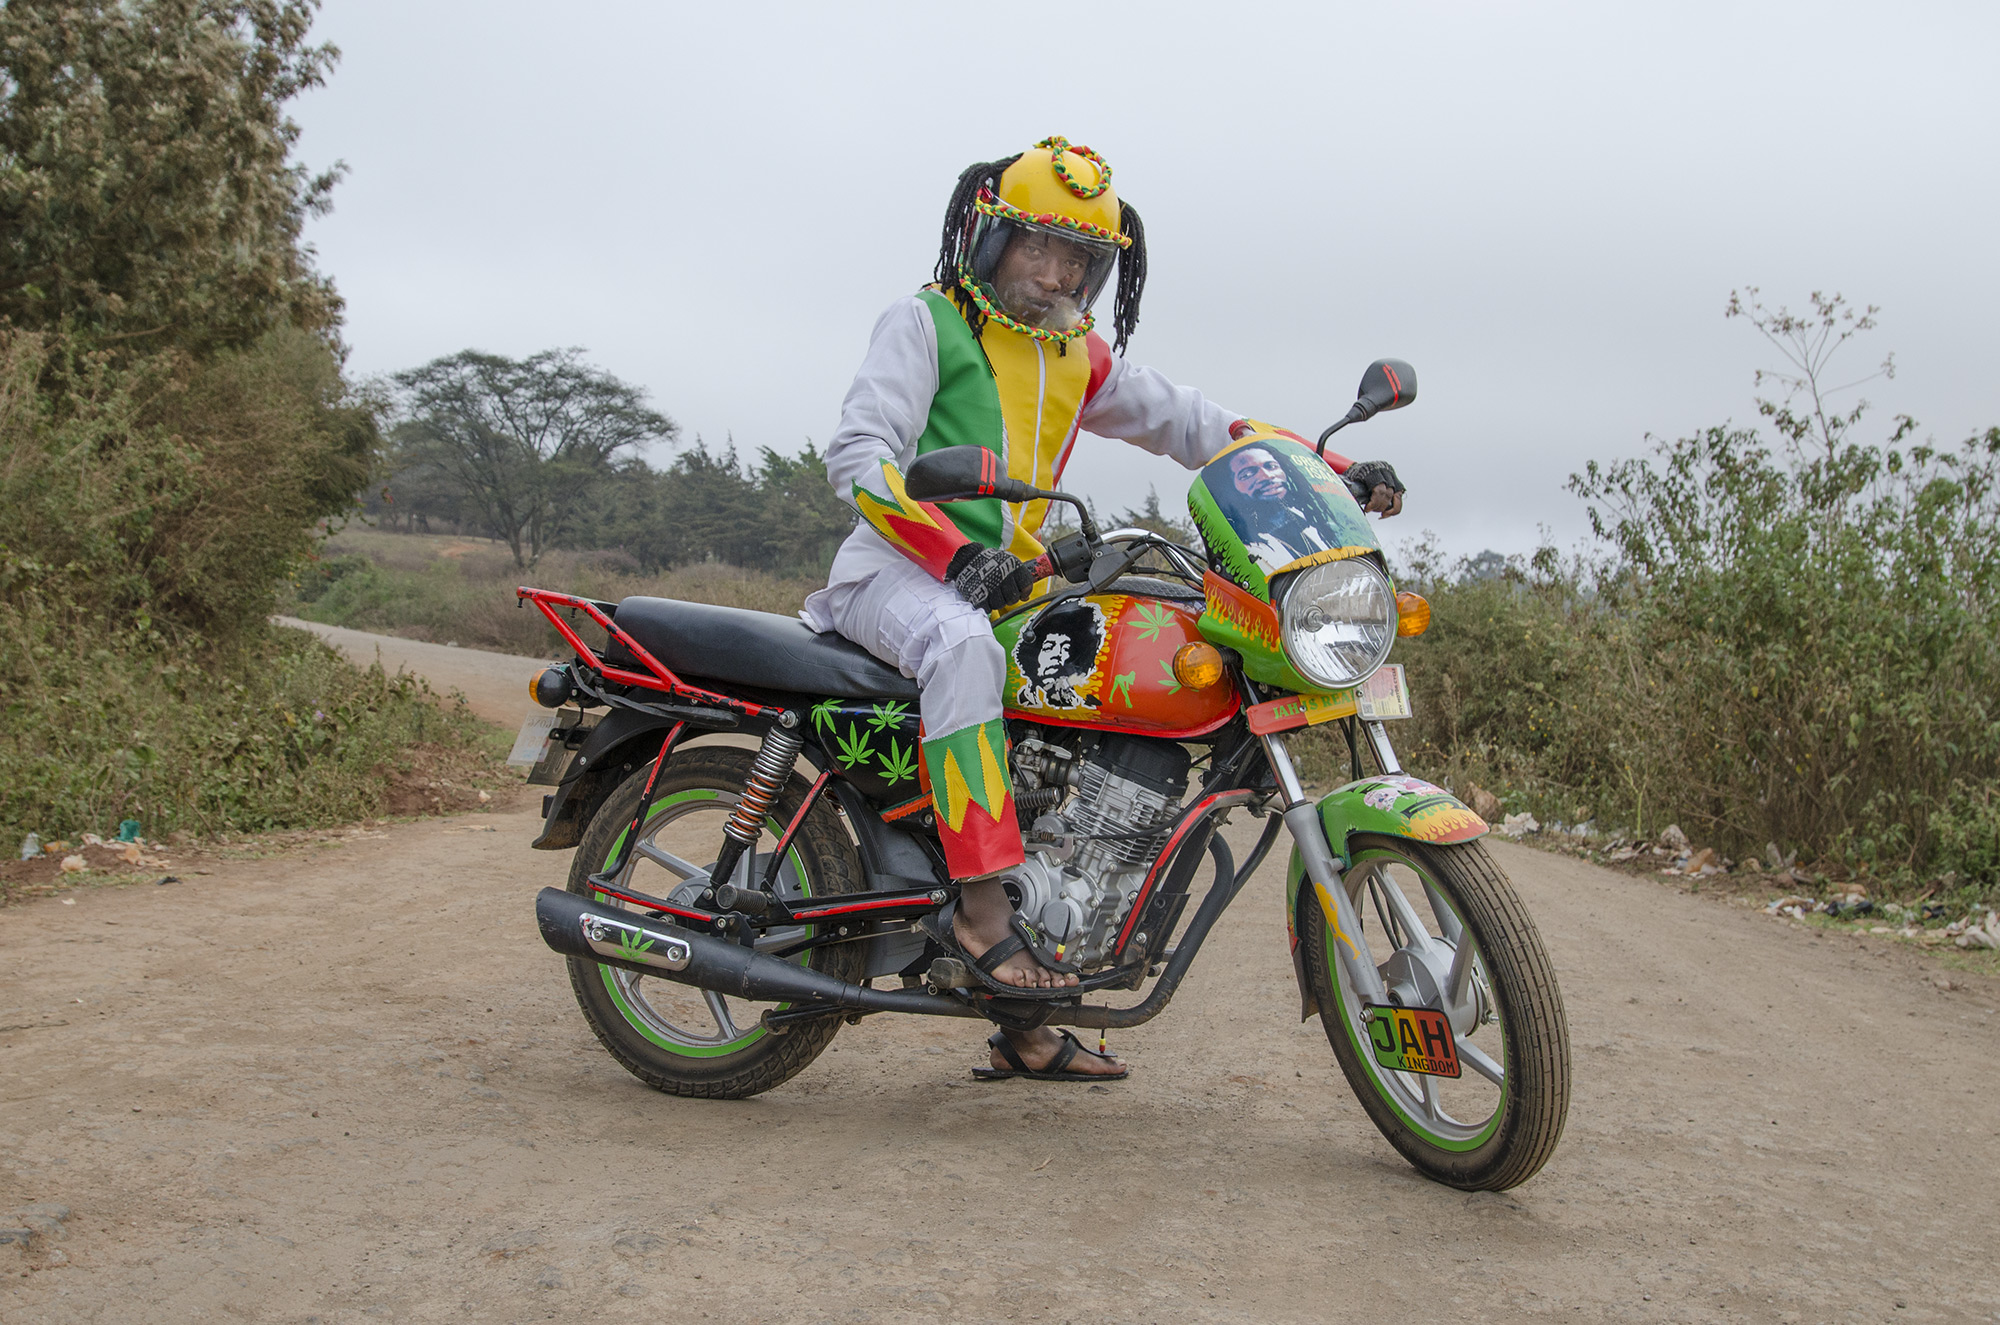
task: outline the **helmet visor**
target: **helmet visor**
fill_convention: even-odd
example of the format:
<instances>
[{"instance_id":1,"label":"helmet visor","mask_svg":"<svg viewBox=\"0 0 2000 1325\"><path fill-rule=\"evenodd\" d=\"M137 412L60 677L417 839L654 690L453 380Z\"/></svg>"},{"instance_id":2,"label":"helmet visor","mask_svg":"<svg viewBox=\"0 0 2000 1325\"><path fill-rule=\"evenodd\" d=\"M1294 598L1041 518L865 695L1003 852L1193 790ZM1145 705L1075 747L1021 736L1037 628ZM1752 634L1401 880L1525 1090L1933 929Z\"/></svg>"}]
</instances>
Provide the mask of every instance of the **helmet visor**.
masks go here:
<instances>
[{"instance_id":1,"label":"helmet visor","mask_svg":"<svg viewBox=\"0 0 2000 1325\"><path fill-rule=\"evenodd\" d=\"M1109 283L1119 247L1114 243L1092 239L1061 227L981 214L974 228L971 275L993 301L1012 318L1043 331L1068 332L1079 326L1103 288Z\"/></svg>"}]
</instances>

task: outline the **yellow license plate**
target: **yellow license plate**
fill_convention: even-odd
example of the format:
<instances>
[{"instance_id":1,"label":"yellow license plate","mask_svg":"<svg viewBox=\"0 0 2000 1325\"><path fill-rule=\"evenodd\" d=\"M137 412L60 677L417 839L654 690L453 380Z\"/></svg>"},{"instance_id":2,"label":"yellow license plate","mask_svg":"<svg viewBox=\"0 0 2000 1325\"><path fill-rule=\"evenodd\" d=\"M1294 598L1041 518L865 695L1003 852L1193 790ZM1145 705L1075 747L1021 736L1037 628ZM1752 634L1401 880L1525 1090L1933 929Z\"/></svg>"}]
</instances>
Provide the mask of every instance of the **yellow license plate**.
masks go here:
<instances>
[{"instance_id":1,"label":"yellow license plate","mask_svg":"<svg viewBox=\"0 0 2000 1325\"><path fill-rule=\"evenodd\" d=\"M1443 1013L1427 1009L1379 1007L1370 1010L1368 1026L1370 1045L1378 1065L1391 1070L1456 1078L1462 1074L1449 1021Z\"/></svg>"}]
</instances>

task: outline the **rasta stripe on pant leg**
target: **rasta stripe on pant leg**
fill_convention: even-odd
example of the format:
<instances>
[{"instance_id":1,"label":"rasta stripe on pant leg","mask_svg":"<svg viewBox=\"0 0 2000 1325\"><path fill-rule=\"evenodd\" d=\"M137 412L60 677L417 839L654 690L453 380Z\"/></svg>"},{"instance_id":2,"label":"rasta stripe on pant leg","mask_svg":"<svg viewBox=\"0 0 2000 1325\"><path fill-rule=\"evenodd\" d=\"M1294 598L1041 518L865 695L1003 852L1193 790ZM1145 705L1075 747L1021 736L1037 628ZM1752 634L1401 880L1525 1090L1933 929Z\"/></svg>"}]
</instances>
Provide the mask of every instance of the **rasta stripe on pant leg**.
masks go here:
<instances>
[{"instance_id":1,"label":"rasta stripe on pant leg","mask_svg":"<svg viewBox=\"0 0 2000 1325\"><path fill-rule=\"evenodd\" d=\"M954 878L977 877L1021 863L1024 853L1008 775L1003 723L995 719L924 741L924 754L931 781L947 863Z\"/></svg>"}]
</instances>

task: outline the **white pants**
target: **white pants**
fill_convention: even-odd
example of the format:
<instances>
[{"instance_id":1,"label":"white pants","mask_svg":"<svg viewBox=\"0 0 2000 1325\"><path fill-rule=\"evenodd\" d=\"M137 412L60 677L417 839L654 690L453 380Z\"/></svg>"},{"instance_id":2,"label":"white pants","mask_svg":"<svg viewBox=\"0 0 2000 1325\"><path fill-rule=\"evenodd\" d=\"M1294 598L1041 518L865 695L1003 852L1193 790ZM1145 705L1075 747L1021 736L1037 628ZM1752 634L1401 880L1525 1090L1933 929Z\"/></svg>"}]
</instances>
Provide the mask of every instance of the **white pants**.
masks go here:
<instances>
[{"instance_id":1,"label":"white pants","mask_svg":"<svg viewBox=\"0 0 2000 1325\"><path fill-rule=\"evenodd\" d=\"M851 568L859 575L843 576L845 556L836 562L832 584L807 598L799 616L815 631L840 633L919 683L926 741L1002 717L1006 659L986 614L962 599L951 585L932 579L928 572L884 546L889 557Z\"/></svg>"}]
</instances>

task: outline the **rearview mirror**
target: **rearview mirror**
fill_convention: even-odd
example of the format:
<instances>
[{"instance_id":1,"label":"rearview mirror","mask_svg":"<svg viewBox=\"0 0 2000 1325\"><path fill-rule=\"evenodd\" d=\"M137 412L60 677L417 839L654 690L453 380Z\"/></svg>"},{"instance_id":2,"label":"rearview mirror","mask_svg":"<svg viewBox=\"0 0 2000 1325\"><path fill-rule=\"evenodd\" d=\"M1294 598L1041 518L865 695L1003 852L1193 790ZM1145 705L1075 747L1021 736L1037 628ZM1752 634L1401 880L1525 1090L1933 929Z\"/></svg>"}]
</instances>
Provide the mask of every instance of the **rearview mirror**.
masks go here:
<instances>
[{"instance_id":1,"label":"rearview mirror","mask_svg":"<svg viewBox=\"0 0 2000 1325\"><path fill-rule=\"evenodd\" d=\"M1001 457L981 446L962 445L942 448L919 456L904 473L905 490L911 497L924 501L951 501L992 497L1011 502L1028 501L1039 491L1023 481L1007 478L1001 468Z\"/></svg>"},{"instance_id":2,"label":"rearview mirror","mask_svg":"<svg viewBox=\"0 0 2000 1325\"><path fill-rule=\"evenodd\" d=\"M1346 415L1321 434L1316 449L1323 459L1326 444L1333 434L1352 423L1365 421L1381 411L1400 408L1415 400L1417 385L1414 369L1405 361L1384 358L1372 363L1362 377L1355 403Z\"/></svg>"},{"instance_id":3,"label":"rearview mirror","mask_svg":"<svg viewBox=\"0 0 2000 1325\"><path fill-rule=\"evenodd\" d=\"M1394 359L1379 359L1370 365L1362 377L1358 391L1358 400L1372 406L1369 415L1379 411L1400 408L1414 401L1417 388L1416 376L1412 367L1406 362Z\"/></svg>"}]
</instances>

